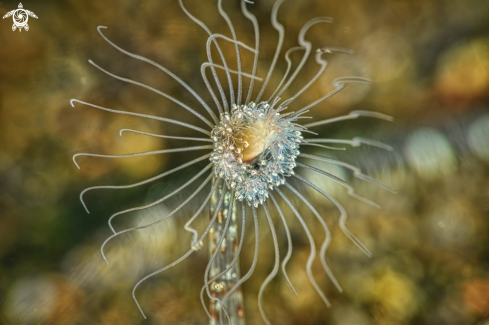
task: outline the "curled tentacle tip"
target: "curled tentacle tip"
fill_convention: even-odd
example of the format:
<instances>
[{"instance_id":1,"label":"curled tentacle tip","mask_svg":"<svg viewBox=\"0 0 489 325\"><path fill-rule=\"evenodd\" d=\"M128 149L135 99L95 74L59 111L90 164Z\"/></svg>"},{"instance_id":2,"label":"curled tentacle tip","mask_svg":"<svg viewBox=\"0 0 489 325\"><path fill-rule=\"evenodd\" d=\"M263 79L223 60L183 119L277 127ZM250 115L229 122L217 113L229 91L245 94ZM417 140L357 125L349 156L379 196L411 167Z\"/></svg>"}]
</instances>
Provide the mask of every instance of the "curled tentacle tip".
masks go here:
<instances>
[{"instance_id":1,"label":"curled tentacle tip","mask_svg":"<svg viewBox=\"0 0 489 325\"><path fill-rule=\"evenodd\" d=\"M372 85L374 82L371 80L367 78L357 77L359 78L355 78L355 81L361 83L367 84L368 85Z\"/></svg>"},{"instance_id":2,"label":"curled tentacle tip","mask_svg":"<svg viewBox=\"0 0 489 325\"><path fill-rule=\"evenodd\" d=\"M381 208L381 206L376 203L362 197L356 197L365 203L371 206L372 207L380 210Z\"/></svg>"},{"instance_id":3,"label":"curled tentacle tip","mask_svg":"<svg viewBox=\"0 0 489 325\"><path fill-rule=\"evenodd\" d=\"M392 152L394 151L394 148L392 146L385 144L382 143L382 144L377 145L376 147L383 149L387 151Z\"/></svg>"},{"instance_id":4,"label":"curled tentacle tip","mask_svg":"<svg viewBox=\"0 0 489 325\"><path fill-rule=\"evenodd\" d=\"M121 129L119 133L120 136L122 136L123 132L128 132L135 131L130 129L125 128L123 129Z\"/></svg>"},{"instance_id":5,"label":"curled tentacle tip","mask_svg":"<svg viewBox=\"0 0 489 325\"><path fill-rule=\"evenodd\" d=\"M369 111L365 111L359 110L361 111L354 111L350 112L350 115L356 117L364 116L377 118L392 122L394 120L392 116L376 112Z\"/></svg>"},{"instance_id":6,"label":"curled tentacle tip","mask_svg":"<svg viewBox=\"0 0 489 325\"><path fill-rule=\"evenodd\" d=\"M378 113L377 117L384 120L391 122L395 120L394 119L392 116L380 113Z\"/></svg>"},{"instance_id":7,"label":"curled tentacle tip","mask_svg":"<svg viewBox=\"0 0 489 325\"><path fill-rule=\"evenodd\" d=\"M88 214L90 214L90 212L86 204L83 199L83 192L80 196L80 198L79 198L81 203Z\"/></svg>"},{"instance_id":8,"label":"curled tentacle tip","mask_svg":"<svg viewBox=\"0 0 489 325\"><path fill-rule=\"evenodd\" d=\"M339 293L343 293L344 289L343 291L343 288L338 286L337 289Z\"/></svg>"},{"instance_id":9,"label":"curled tentacle tip","mask_svg":"<svg viewBox=\"0 0 489 325\"><path fill-rule=\"evenodd\" d=\"M383 119L387 121L391 122L395 119L392 116L384 114L378 113L379 118Z\"/></svg>"},{"instance_id":10,"label":"curled tentacle tip","mask_svg":"<svg viewBox=\"0 0 489 325\"><path fill-rule=\"evenodd\" d=\"M328 308L331 308L332 306L330 302L328 302L330 301L326 299L328 298L324 298L323 301Z\"/></svg>"},{"instance_id":11,"label":"curled tentacle tip","mask_svg":"<svg viewBox=\"0 0 489 325\"><path fill-rule=\"evenodd\" d=\"M147 317L140 306L138 302L136 302L136 303L141 314L146 321ZM136 300L135 297L134 300Z\"/></svg>"},{"instance_id":12,"label":"curled tentacle tip","mask_svg":"<svg viewBox=\"0 0 489 325\"><path fill-rule=\"evenodd\" d=\"M365 247L359 247L367 257L372 258L373 256L373 254Z\"/></svg>"},{"instance_id":13,"label":"curled tentacle tip","mask_svg":"<svg viewBox=\"0 0 489 325\"><path fill-rule=\"evenodd\" d=\"M293 294L297 297L298 297L298 294L294 287L293 288L290 284L289 286Z\"/></svg>"},{"instance_id":14,"label":"curled tentacle tip","mask_svg":"<svg viewBox=\"0 0 489 325\"><path fill-rule=\"evenodd\" d=\"M73 99L70 100L70 105L73 107L75 107L74 102L79 100Z\"/></svg>"},{"instance_id":15,"label":"curled tentacle tip","mask_svg":"<svg viewBox=\"0 0 489 325\"><path fill-rule=\"evenodd\" d=\"M106 265L110 265L110 264L103 251L103 245L100 251L101 251L102 258L106 261L105 262L108 264Z\"/></svg>"},{"instance_id":16,"label":"curled tentacle tip","mask_svg":"<svg viewBox=\"0 0 489 325\"><path fill-rule=\"evenodd\" d=\"M98 27L97 25L97 30L103 29L107 29L108 27L107 26L99 25Z\"/></svg>"},{"instance_id":17,"label":"curled tentacle tip","mask_svg":"<svg viewBox=\"0 0 489 325\"><path fill-rule=\"evenodd\" d=\"M76 158L77 154L72 157L74 158L72 158L75 165L79 170L80 168L80 167L76 161Z\"/></svg>"}]
</instances>

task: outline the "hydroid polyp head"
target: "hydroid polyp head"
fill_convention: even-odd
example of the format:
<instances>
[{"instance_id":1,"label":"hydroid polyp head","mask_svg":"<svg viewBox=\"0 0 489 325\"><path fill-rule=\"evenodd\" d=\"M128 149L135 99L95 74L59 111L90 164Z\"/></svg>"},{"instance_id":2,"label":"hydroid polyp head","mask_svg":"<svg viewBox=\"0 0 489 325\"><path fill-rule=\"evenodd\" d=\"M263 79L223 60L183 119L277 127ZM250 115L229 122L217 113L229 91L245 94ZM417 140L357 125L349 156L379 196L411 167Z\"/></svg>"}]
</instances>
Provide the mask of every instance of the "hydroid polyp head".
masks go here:
<instances>
[{"instance_id":1,"label":"hydroid polyp head","mask_svg":"<svg viewBox=\"0 0 489 325\"><path fill-rule=\"evenodd\" d=\"M333 80L334 89L304 106L290 109L297 98L315 83L325 70L327 63L323 56L338 52L351 53L347 50L335 47L321 48L314 57L319 67L312 79L302 80L300 74L312 52L312 43L305 38L310 27L321 22L333 22L330 18L315 18L306 23L299 32L298 45L282 52L286 32L276 17L283 0L276 1L271 14L271 24L278 33L277 45L267 73L262 76L257 75L260 50L260 32L257 19L248 9L245 0L241 1L242 14L252 23L255 36L254 47L239 41L232 21L222 7L222 0L218 0L218 12L225 21L231 37L213 32L184 6L183 0L178 0L183 12L207 33L206 50L208 62L204 62L201 67L202 78L215 105L210 105L185 82L168 69L149 59L127 51L110 41L101 31L107 27L100 26L97 31L113 47L124 54L152 65L181 85L202 107L199 111L164 92L139 82L116 75L89 61L95 67L111 77L149 90L187 111L207 126L201 127L176 119L107 108L73 99L71 104L77 103L113 113L155 120L195 132L197 136L160 135L131 129L123 129L143 136L162 137L182 141L206 141L209 145L189 146L123 155L109 155L81 153L72 157L85 156L111 158L184 153L203 150L205 154L170 170L145 180L129 185L89 187L80 195L84 208L83 194L92 189L126 189L153 182L192 166L208 161L193 177L175 190L148 204L115 213L109 219L109 226L113 233L102 245L102 255L107 262L103 249L110 240L122 234L154 226L179 213L190 201L204 198L197 210L183 228L193 236L188 251L179 259L141 279L133 289L133 297L142 313L141 308L135 296L136 289L143 281L176 265L201 248L205 237L210 233L219 240L216 247L225 250L237 245L224 246L226 236L237 236L236 225L229 226L230 209L241 208L243 225L241 235L244 236L246 215L250 213L246 205L251 206L255 231L255 250L251 270L241 278L237 277L230 288L212 286L223 292L222 297L212 296L210 287L216 277L227 273L238 262L243 242L243 236L233 259L215 276L208 274L216 254L211 257L204 278L204 289L210 300L217 302L229 319L233 316L227 313L223 303L253 272L257 263L259 236L258 213L263 211L268 221L274 244L275 264L272 273L267 277L260 290L258 303L263 318L268 323L262 304L263 293L266 286L277 273L279 257L277 239L272 218L279 215L288 239L288 252L282 263L282 271L292 290L296 293L286 273L286 265L292 254L292 242L286 216L298 220L309 241L310 253L305 269L308 278L321 299L329 306L329 301L314 278L312 267L316 254L315 242L305 220L288 196L290 192L315 216L324 231L325 238L321 246L320 257L322 268L340 292L341 287L329 268L324 256L332 237L327 225L318 211L299 190L287 181L293 177L297 182L318 192L337 207L340 214L339 225L344 234L370 257L370 252L346 227L346 212L339 202L315 184L313 180L296 172L297 167L327 176L347 188L349 195L375 207L375 203L355 193L354 189L344 180L300 161L304 158L335 164L351 171L354 177L374 183L389 190L388 186L363 173L358 167L328 157L299 152L300 147L313 146L327 148L324 144L368 145L390 150L390 146L366 138L342 139L321 139L303 136L312 128L361 117L369 117L391 120L389 116L377 112L355 111L343 116L302 124L303 115L343 89L350 83L371 83L367 79L358 77L344 77ZM116 231L112 221L116 216L148 208L173 199L175 195L188 190L190 184L205 178L196 189L165 216L148 224ZM211 219L205 230L200 234L191 225L210 203ZM253 59L251 68L243 69L240 49L246 49ZM235 50L230 60L221 47L224 42L234 45ZM285 72L276 68L276 63L282 54L287 65ZM282 101L280 97L285 96L293 83L298 91ZM289 55L303 55L295 68ZM209 69L217 87L216 94L207 77ZM213 61L211 46L217 51L220 65ZM259 91L253 92L256 81L263 81ZM283 202L291 209L283 212L278 201ZM272 95L267 101L260 100L267 91ZM249 78L249 89L244 88L243 78ZM224 70L225 76L217 74L217 70ZM270 78L274 74L279 75L279 79Z\"/></svg>"},{"instance_id":2,"label":"hydroid polyp head","mask_svg":"<svg viewBox=\"0 0 489 325\"><path fill-rule=\"evenodd\" d=\"M222 113L220 123L212 131L212 136L214 143L214 150L210 158L215 166L214 170L217 177L222 178L230 188L236 189L235 198L240 201L244 200L250 205L257 207L269 197L269 190L273 190L274 186L284 185L286 177L294 174L293 169L296 165L295 161L300 152L298 148L303 138L300 131L302 127L295 123L298 117L283 116L267 102L262 102L258 104L252 102L246 105L233 106L230 114Z\"/></svg>"}]
</instances>

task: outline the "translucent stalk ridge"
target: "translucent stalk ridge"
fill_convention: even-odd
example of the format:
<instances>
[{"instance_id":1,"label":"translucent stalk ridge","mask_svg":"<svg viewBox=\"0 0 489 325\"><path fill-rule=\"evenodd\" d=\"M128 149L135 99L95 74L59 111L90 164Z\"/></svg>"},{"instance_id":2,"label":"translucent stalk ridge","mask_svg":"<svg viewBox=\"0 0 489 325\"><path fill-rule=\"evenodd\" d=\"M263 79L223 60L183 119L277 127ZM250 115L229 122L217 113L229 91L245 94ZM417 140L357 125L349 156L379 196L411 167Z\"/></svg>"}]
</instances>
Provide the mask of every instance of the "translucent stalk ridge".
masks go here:
<instances>
[{"instance_id":1,"label":"translucent stalk ridge","mask_svg":"<svg viewBox=\"0 0 489 325\"><path fill-rule=\"evenodd\" d=\"M224 324L245 325L244 308L241 285L226 297L227 293L236 286L241 277L240 272L239 253L239 242L237 212L237 202L234 197L233 191L229 190L223 181L212 195L210 202L210 216L212 219L223 191L225 191L224 201L221 207L216 221L210 231L209 236L210 245L209 246L210 260L209 281L209 289L211 297L210 301L209 312L211 317L210 324L215 325ZM222 240L220 247L218 247L221 240ZM219 252L215 253L218 248Z\"/></svg>"}]
</instances>

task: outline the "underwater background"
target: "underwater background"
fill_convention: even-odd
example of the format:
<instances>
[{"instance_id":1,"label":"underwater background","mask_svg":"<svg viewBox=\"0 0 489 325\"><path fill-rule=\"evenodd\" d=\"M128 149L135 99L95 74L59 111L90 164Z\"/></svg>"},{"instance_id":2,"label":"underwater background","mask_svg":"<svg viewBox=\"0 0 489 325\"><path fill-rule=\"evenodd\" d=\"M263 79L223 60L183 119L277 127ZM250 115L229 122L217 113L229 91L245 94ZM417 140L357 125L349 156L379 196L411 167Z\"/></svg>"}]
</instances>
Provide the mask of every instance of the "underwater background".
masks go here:
<instances>
[{"instance_id":1,"label":"underwater background","mask_svg":"<svg viewBox=\"0 0 489 325\"><path fill-rule=\"evenodd\" d=\"M195 104L182 87L152 66L123 55L101 39L95 27L105 25L104 34L123 49L153 59L179 76L201 95L208 95L200 74L200 64L206 60L205 45L207 35L181 11L177 1L23 1L23 7L39 16L28 20L29 30L12 31L12 17L0 20L0 324L205 324L209 322L198 298L208 254L204 248L181 264L141 285L137 295L150 317L144 321L131 296L132 287L141 277L181 256L189 247L190 237L182 227L196 206L188 206L183 214L147 232L122 236L106 246L111 265L104 263L98 248L110 234L106 219L115 212L154 200L195 174L196 169L142 187L126 190L97 190L84 196L91 213L87 214L79 200L80 191L90 186L131 184L188 161L186 153L122 159L79 157L80 170L73 164L72 155L81 152L116 154L171 148L172 141L119 133L120 128L130 128L156 133L187 135L175 126L128 116L116 115L80 105L71 108L70 99L74 98L105 107L173 118L200 125L196 119L158 95L107 76L88 63L89 58L106 70L147 84ZM316 261L313 271L333 306L326 308L306 278L305 267L310 248L297 222L290 223L295 249L287 270L300 295L296 298L279 275L265 292L264 307L272 324L392 325L397 324L489 325L489 2L477 0L395 0L287 1L282 5L278 18L286 28L285 49L296 45L298 30L310 19L321 15L335 18L334 24L313 26L306 37L317 47L334 46L354 49L355 55L331 55L325 75L298 100L307 104L331 88L332 79L343 76L361 76L373 80L373 86L352 85L311 111L311 117L326 118L346 114L354 110L375 110L395 117L393 122L360 119L327 126L317 131L323 137L348 138L359 136L380 140L394 147L393 153L364 146L330 154L355 165L398 190L397 195L353 178L343 170L332 168L330 172L349 180L357 191L381 205L380 211L347 196L347 191L319 175L315 180L345 206L349 214L348 228L374 253L372 259L365 256L338 230L336 209L315 193L307 193L332 230L333 239L326 258L345 291L339 294ZM260 255L256 272L243 286L247 324L262 324L256 300L259 287L273 266L273 248L267 231L261 231ZM248 8L259 18L263 53L271 58L278 38L268 19L274 0L256 0ZM214 1L183 0L187 8L213 30L225 30ZM224 7L231 17L241 41L254 45L253 27L239 12L239 1L225 0ZM127 227L163 216L171 207L165 206L120 218L118 225ZM0 16L19 7L17 1L0 1ZM248 270L253 251L242 253L242 270ZM310 78L318 68L313 59L303 73ZM311 227L318 244L323 240L320 227ZM284 233L279 233L282 253L286 243Z\"/></svg>"}]
</instances>

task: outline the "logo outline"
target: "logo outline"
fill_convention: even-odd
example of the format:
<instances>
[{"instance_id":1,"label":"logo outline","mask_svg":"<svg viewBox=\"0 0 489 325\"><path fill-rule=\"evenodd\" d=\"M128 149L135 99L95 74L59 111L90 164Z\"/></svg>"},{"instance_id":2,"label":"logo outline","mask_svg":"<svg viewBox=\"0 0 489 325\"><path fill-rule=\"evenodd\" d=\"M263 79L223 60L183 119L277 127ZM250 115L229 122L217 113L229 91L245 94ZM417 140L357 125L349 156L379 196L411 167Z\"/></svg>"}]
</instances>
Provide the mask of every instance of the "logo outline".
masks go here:
<instances>
[{"instance_id":1,"label":"logo outline","mask_svg":"<svg viewBox=\"0 0 489 325\"><path fill-rule=\"evenodd\" d=\"M39 19L37 15L31 11L24 9L22 3L19 3L18 8L11 11L4 15L3 19L10 17L11 15L13 19L12 31L14 31L18 28L20 33L23 27L27 32L29 29L29 25L27 24L29 15L30 16L37 19Z\"/></svg>"}]
</instances>

